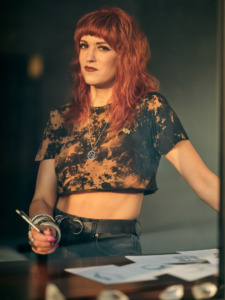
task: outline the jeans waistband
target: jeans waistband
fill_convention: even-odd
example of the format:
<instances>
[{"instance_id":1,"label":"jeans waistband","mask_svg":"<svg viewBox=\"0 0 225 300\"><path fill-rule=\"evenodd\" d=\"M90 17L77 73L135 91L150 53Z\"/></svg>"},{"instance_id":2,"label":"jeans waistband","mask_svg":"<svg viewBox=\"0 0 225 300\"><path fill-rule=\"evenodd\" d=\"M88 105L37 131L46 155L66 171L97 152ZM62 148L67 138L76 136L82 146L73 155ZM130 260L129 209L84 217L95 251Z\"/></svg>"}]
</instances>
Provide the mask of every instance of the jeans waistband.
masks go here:
<instances>
[{"instance_id":1,"label":"jeans waistband","mask_svg":"<svg viewBox=\"0 0 225 300\"><path fill-rule=\"evenodd\" d=\"M122 234L124 233L129 234L134 234L141 235L141 229L139 221L136 219L129 220L111 219L95 219L79 217L74 215L68 214L59 210L59 209L55 208L54 215L56 222L61 228L65 226L68 228L68 224L70 229L74 235L78 235L82 233L91 233L95 235L98 234L108 233L113 234Z\"/></svg>"}]
</instances>

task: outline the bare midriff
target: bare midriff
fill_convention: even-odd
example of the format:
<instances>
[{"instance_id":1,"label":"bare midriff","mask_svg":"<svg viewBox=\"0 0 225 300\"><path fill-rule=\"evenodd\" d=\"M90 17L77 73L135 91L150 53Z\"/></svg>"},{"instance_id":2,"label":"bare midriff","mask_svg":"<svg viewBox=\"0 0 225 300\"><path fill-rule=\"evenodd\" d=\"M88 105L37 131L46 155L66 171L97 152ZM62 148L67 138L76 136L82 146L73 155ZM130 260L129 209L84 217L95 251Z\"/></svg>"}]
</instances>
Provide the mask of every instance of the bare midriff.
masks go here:
<instances>
[{"instance_id":1,"label":"bare midriff","mask_svg":"<svg viewBox=\"0 0 225 300\"><path fill-rule=\"evenodd\" d=\"M57 204L58 209L69 214L75 215L80 217L100 219L134 219L138 217L140 213L143 197L143 193L131 193L97 192L89 192L87 193L78 193L65 196L59 198Z\"/></svg>"}]
</instances>

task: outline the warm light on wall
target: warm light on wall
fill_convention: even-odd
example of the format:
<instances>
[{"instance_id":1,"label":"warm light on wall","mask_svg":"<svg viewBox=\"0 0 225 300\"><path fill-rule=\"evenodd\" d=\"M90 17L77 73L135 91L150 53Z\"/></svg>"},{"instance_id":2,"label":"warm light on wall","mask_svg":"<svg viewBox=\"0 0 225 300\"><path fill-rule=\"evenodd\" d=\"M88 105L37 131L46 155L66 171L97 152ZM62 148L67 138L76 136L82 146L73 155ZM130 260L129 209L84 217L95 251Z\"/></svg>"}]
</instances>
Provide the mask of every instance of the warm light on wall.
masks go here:
<instances>
[{"instance_id":1,"label":"warm light on wall","mask_svg":"<svg viewBox=\"0 0 225 300\"><path fill-rule=\"evenodd\" d=\"M27 73L28 71L28 76L34 78L38 78L42 76L44 69L44 64L43 57L39 54L34 54L29 58L28 62Z\"/></svg>"}]
</instances>

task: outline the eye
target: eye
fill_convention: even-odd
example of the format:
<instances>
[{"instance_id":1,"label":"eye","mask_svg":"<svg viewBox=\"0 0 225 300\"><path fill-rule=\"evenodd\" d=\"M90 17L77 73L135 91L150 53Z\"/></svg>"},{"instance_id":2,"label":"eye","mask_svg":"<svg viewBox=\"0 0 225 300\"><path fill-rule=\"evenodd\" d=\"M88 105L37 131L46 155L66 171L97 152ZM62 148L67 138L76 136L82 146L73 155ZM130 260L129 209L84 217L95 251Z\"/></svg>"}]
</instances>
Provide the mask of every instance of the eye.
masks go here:
<instances>
[{"instance_id":1,"label":"eye","mask_svg":"<svg viewBox=\"0 0 225 300\"><path fill-rule=\"evenodd\" d=\"M85 43L80 43L79 46L80 49L84 49L88 47L89 46Z\"/></svg>"},{"instance_id":2,"label":"eye","mask_svg":"<svg viewBox=\"0 0 225 300\"><path fill-rule=\"evenodd\" d=\"M103 51L110 51L111 49L109 47L105 46L99 46L99 49Z\"/></svg>"}]
</instances>

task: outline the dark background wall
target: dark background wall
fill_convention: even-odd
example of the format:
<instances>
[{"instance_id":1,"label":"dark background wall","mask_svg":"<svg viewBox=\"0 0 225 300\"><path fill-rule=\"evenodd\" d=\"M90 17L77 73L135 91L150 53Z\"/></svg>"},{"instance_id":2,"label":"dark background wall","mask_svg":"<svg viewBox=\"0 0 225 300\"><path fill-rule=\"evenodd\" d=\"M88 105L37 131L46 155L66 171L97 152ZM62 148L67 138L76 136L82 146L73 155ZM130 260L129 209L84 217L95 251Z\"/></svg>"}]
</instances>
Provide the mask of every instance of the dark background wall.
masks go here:
<instances>
[{"instance_id":1,"label":"dark background wall","mask_svg":"<svg viewBox=\"0 0 225 300\"><path fill-rule=\"evenodd\" d=\"M34 190L38 165L33 160L40 142L43 129L50 109L52 109L70 101L72 92L72 79L68 68L73 54L73 34L77 20L84 14L105 5L118 6L135 16L149 38L152 54L152 60L148 67L154 75L160 79L161 91L167 98L179 116L193 144L211 170L218 173L218 138L219 134L217 81L217 0L139 0L102 1L48 0L44 1L13 0L0 2L0 41L1 127L1 150L0 207L1 212L0 225L2 243L26 237L27 227L14 212L15 207L27 212ZM143 225L143 230L146 234L166 232L166 244L170 237L167 231L181 229L182 235L179 245L185 240L192 247L206 246L211 247L217 246L217 214L198 199L177 172L163 159L159 170L158 179L159 190L155 195L146 197L140 218ZM42 58L44 70L39 78L31 78L28 73L29 61L36 53ZM188 234L188 229L197 228L198 236L204 236L204 240L200 239L200 244ZM166 249L166 245L158 243L158 248ZM208 234L204 234L207 228Z\"/></svg>"}]
</instances>

